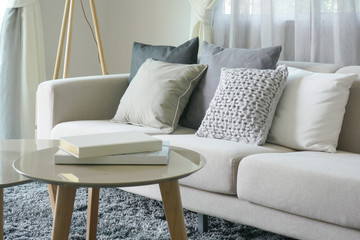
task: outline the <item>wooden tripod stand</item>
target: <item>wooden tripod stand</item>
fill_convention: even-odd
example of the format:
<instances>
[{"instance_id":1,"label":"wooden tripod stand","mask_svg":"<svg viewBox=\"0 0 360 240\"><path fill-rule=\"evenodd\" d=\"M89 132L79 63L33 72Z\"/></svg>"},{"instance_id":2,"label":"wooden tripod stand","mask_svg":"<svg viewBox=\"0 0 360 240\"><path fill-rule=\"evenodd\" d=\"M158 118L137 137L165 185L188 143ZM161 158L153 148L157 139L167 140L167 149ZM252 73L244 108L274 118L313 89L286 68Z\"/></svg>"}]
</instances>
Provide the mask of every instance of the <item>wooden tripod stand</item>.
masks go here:
<instances>
[{"instance_id":1,"label":"wooden tripod stand","mask_svg":"<svg viewBox=\"0 0 360 240\"><path fill-rule=\"evenodd\" d=\"M67 35L66 44L64 64L63 73L63 78L67 78L68 74L70 54L72 34L74 4L76 0L66 0L63 17L60 36L55 67L53 79L58 79L59 73L64 44L65 39L65 35ZM95 34L98 50L102 72L104 75L108 74L105 63L102 44L98 23L96 9L95 5L94 0L89 0L93 21L95 32Z\"/></svg>"},{"instance_id":2,"label":"wooden tripod stand","mask_svg":"<svg viewBox=\"0 0 360 240\"><path fill-rule=\"evenodd\" d=\"M54 72L53 79L58 79L65 38L65 34L67 36L66 43L65 55L63 71L63 78L67 78L68 76L72 34L73 17L74 5L75 0L66 0L63 17L56 60ZM97 225L98 214L99 198L99 188L88 188L88 200L87 223L87 228L86 239L96 239ZM95 35L102 73L104 75L108 74L105 63L102 44L98 23L96 9L95 5L94 0L89 0L93 21L95 31ZM54 216L57 197L56 199L57 187L54 185L48 185L48 190L53 214Z\"/></svg>"}]
</instances>

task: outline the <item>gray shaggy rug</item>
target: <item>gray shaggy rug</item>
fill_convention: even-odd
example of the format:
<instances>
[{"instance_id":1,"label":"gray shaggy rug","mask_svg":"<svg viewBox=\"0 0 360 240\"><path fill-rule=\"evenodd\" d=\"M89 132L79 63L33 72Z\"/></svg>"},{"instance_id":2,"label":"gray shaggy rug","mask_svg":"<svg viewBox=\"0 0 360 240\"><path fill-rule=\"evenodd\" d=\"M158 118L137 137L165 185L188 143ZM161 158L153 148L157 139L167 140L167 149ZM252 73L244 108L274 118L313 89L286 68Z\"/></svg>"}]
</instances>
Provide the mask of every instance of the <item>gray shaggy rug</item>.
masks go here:
<instances>
[{"instance_id":1,"label":"gray shaggy rug","mask_svg":"<svg viewBox=\"0 0 360 240\"><path fill-rule=\"evenodd\" d=\"M170 239L166 221L161 202L112 188L100 189L100 197L97 239ZM52 221L51 210L46 185L40 183L34 182L28 184L6 188L4 190L4 239L14 240L29 239L51 239L51 233ZM271 240L284 240L288 238L254 228L229 222L224 220L213 217L209 217L209 231L201 234L197 232L197 214L193 212L184 210L188 239L231 239L258 240L262 239ZM85 239L86 231L87 188L79 188L75 199L74 210L71 226L71 230L69 239L79 240Z\"/></svg>"}]
</instances>

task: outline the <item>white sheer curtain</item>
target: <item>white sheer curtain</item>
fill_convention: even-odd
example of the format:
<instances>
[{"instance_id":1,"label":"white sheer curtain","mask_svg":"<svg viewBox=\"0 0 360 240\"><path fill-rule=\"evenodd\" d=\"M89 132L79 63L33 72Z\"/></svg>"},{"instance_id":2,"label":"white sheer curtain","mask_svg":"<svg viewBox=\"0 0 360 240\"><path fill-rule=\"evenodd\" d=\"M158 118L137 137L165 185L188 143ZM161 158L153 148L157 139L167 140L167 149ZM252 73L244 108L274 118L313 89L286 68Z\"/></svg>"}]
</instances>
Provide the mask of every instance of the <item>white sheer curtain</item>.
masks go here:
<instances>
[{"instance_id":1,"label":"white sheer curtain","mask_svg":"<svg viewBox=\"0 0 360 240\"><path fill-rule=\"evenodd\" d=\"M247 0L220 0L214 11L214 24L213 31L215 44L228 47L256 48L277 45L282 45L283 49L281 59L288 60L315 62L334 63L348 65L360 65L360 0Z\"/></svg>"},{"instance_id":2,"label":"white sheer curtain","mask_svg":"<svg viewBox=\"0 0 360 240\"><path fill-rule=\"evenodd\" d=\"M2 25L2 21L4 16L5 11L7 7L7 2L3 1L0 1L0 26ZM0 28L1 30L1 26Z\"/></svg>"},{"instance_id":3,"label":"white sheer curtain","mask_svg":"<svg viewBox=\"0 0 360 240\"><path fill-rule=\"evenodd\" d=\"M38 83L45 80L45 63L42 24L39 0L9 0L7 9L4 15L0 37L0 139L21 138L34 138L35 128L35 94Z\"/></svg>"},{"instance_id":4,"label":"white sheer curtain","mask_svg":"<svg viewBox=\"0 0 360 240\"><path fill-rule=\"evenodd\" d=\"M191 20L190 25L191 23L190 29L191 33L190 34L190 38L199 37L200 44L204 41L210 42L211 44L212 40L212 28L211 24L212 16L212 12L213 8L218 0L189 0L190 3L192 8Z\"/></svg>"}]
</instances>

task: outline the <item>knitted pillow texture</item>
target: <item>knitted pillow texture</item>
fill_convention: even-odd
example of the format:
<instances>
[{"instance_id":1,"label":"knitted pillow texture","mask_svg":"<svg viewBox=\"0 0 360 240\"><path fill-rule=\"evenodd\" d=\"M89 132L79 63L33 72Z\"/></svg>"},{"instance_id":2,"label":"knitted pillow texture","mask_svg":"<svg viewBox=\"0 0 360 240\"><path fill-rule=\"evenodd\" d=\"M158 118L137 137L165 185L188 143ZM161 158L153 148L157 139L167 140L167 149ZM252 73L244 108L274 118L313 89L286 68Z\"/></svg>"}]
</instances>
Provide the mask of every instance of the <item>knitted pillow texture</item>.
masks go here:
<instances>
[{"instance_id":1,"label":"knitted pillow texture","mask_svg":"<svg viewBox=\"0 0 360 240\"><path fill-rule=\"evenodd\" d=\"M263 69L275 69L281 52L282 47L278 46L256 49L228 48L224 48L204 41L202 47L200 59L200 64L208 64L208 69L198 84L191 96L182 116L181 115L180 124L184 127L198 129L203 119L211 101L219 84L221 72L221 68L240 68Z\"/></svg>"},{"instance_id":2,"label":"knitted pillow texture","mask_svg":"<svg viewBox=\"0 0 360 240\"><path fill-rule=\"evenodd\" d=\"M278 103L284 89L288 71L286 65L280 65L275 70L271 69L222 68L220 78L220 83L211 102L203 120L196 134L198 137L204 137L221 139L252 144L261 145L265 143L274 115Z\"/></svg>"}]
</instances>

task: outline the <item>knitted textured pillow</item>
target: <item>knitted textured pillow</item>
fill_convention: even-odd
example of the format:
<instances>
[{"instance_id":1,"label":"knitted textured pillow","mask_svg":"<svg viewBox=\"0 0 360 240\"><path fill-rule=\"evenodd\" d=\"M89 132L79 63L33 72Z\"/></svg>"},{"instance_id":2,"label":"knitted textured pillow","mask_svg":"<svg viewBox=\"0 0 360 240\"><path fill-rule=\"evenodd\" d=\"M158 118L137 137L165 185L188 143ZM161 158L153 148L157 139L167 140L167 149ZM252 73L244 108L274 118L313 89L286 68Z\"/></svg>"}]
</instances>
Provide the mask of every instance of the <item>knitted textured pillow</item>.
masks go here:
<instances>
[{"instance_id":1,"label":"knitted textured pillow","mask_svg":"<svg viewBox=\"0 0 360 240\"><path fill-rule=\"evenodd\" d=\"M279 58L282 47L278 46L264 48L254 49L230 48L225 48L208 43L204 40L200 58L200 64L208 64L208 69L194 90L184 111L181 117L180 124L184 127L198 129L201 124L202 120L219 84L221 72L221 68L225 67L228 68L240 68L263 69L275 69Z\"/></svg>"},{"instance_id":2,"label":"knitted textured pillow","mask_svg":"<svg viewBox=\"0 0 360 240\"><path fill-rule=\"evenodd\" d=\"M196 133L196 136L222 139L259 145L263 144L266 140L274 115L277 105L283 91L288 73L286 65L280 65L274 70L268 69L264 70L239 68L235 69L227 68L222 68L219 85L212 100L199 129Z\"/></svg>"}]
</instances>

